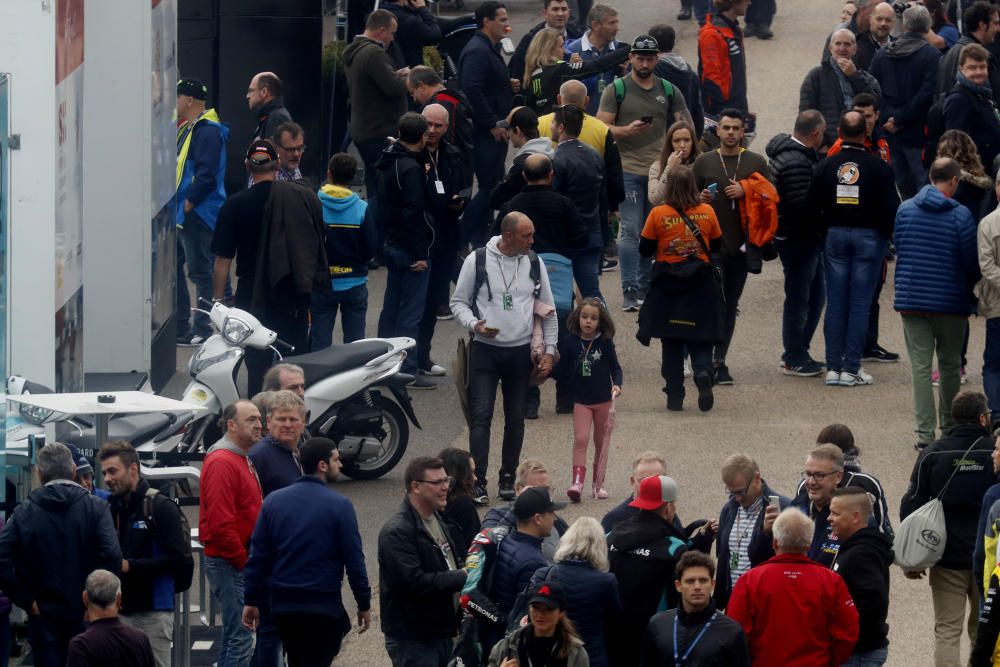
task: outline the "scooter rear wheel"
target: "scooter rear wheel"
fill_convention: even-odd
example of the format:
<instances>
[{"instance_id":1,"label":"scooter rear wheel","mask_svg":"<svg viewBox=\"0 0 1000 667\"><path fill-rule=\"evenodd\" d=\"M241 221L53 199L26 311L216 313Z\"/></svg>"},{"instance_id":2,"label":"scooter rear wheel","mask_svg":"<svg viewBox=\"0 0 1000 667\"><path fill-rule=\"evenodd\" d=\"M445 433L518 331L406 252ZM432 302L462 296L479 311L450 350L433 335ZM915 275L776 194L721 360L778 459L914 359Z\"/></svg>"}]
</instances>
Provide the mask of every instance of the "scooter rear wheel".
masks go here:
<instances>
[{"instance_id":1,"label":"scooter rear wheel","mask_svg":"<svg viewBox=\"0 0 1000 667\"><path fill-rule=\"evenodd\" d=\"M379 453L374 457L364 460L352 459L348 460L342 459L342 472L353 479L360 480L377 479L393 469L401 459L408 445L409 433L409 425L406 417L401 408L392 400L382 395L372 395L374 405L382 412L383 429L385 433ZM372 436L375 434L365 433L351 435Z\"/></svg>"}]
</instances>

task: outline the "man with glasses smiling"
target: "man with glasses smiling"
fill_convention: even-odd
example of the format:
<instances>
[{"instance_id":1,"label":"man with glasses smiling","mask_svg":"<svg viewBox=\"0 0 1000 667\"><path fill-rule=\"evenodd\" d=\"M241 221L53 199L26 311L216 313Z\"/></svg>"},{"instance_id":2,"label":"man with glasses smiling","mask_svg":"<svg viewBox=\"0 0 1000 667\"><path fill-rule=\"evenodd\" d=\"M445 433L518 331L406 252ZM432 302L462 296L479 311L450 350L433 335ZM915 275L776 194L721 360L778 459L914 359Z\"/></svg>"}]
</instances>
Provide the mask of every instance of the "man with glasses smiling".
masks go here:
<instances>
[{"instance_id":1,"label":"man with glasses smiling","mask_svg":"<svg viewBox=\"0 0 1000 667\"><path fill-rule=\"evenodd\" d=\"M724 609L737 579L752 567L765 561L774 555L772 544L771 528L779 512L778 508L768 511L769 496L778 496L780 511L791 505L790 499L772 490L762 478L757 462L745 454L738 453L729 456L723 463L722 476L729 499L721 511L715 527L718 568L714 598L718 609Z\"/></svg>"},{"instance_id":2,"label":"man with glasses smiling","mask_svg":"<svg viewBox=\"0 0 1000 667\"><path fill-rule=\"evenodd\" d=\"M451 481L440 458L418 457L409 462L404 475L406 496L399 510L389 518L379 533L378 548L381 617L387 652L394 667L445 667L451 655L452 639L457 633L458 594L466 582L466 572L456 560L456 547L439 513L445 509Z\"/></svg>"},{"instance_id":3,"label":"man with glasses smiling","mask_svg":"<svg viewBox=\"0 0 1000 667\"><path fill-rule=\"evenodd\" d=\"M792 506L800 510L814 521L814 531L811 544L807 554L810 559L828 567L834 562L839 548L839 543L836 537L831 534L832 528L828 521L830 505L834 490L839 486L843 476L843 453L836 445L824 444L812 450L806 460L802 476L805 483L802 491L792 502Z\"/></svg>"}]
</instances>

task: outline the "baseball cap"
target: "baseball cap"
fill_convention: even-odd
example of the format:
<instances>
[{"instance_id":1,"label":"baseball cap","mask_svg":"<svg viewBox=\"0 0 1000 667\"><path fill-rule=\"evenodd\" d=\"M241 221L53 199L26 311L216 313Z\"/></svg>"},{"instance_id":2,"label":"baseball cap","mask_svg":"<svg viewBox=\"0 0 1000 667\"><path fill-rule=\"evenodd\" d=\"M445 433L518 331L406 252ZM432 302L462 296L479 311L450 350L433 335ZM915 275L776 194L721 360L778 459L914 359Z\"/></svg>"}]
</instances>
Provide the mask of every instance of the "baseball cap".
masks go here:
<instances>
[{"instance_id":1,"label":"baseball cap","mask_svg":"<svg viewBox=\"0 0 1000 667\"><path fill-rule=\"evenodd\" d=\"M511 129L518 128L522 130L538 128L538 116L533 110L525 106L519 106L512 109L505 119L497 122L496 127L504 129Z\"/></svg>"},{"instance_id":2,"label":"baseball cap","mask_svg":"<svg viewBox=\"0 0 1000 667\"><path fill-rule=\"evenodd\" d=\"M651 35L643 34L636 37L633 41L630 47L630 53L653 54L655 55L659 53L659 46L656 40Z\"/></svg>"},{"instance_id":3,"label":"baseball cap","mask_svg":"<svg viewBox=\"0 0 1000 667\"><path fill-rule=\"evenodd\" d=\"M676 482L669 476L651 476L642 480L638 496L628 506L649 510L657 509L667 502L676 502L678 494L678 488Z\"/></svg>"},{"instance_id":4,"label":"baseball cap","mask_svg":"<svg viewBox=\"0 0 1000 667\"><path fill-rule=\"evenodd\" d=\"M513 510L517 519L521 521L527 520L537 514L543 514L556 511L566 507L566 503L556 503L552 501L548 490L537 487L528 487L516 499L513 505Z\"/></svg>"},{"instance_id":5,"label":"baseball cap","mask_svg":"<svg viewBox=\"0 0 1000 667\"><path fill-rule=\"evenodd\" d=\"M181 78L177 84L177 95L185 95L200 100L207 100L207 86L198 79L194 78Z\"/></svg>"},{"instance_id":6,"label":"baseball cap","mask_svg":"<svg viewBox=\"0 0 1000 667\"><path fill-rule=\"evenodd\" d=\"M529 600L529 604L539 603L544 605L551 609L560 609L564 606L565 598L561 587L557 582L543 581L532 590Z\"/></svg>"},{"instance_id":7,"label":"baseball cap","mask_svg":"<svg viewBox=\"0 0 1000 667\"><path fill-rule=\"evenodd\" d=\"M246 154L246 160L256 165L263 165L269 162L278 160L279 158L275 146L270 140L264 139L257 139L252 142L249 147Z\"/></svg>"}]
</instances>

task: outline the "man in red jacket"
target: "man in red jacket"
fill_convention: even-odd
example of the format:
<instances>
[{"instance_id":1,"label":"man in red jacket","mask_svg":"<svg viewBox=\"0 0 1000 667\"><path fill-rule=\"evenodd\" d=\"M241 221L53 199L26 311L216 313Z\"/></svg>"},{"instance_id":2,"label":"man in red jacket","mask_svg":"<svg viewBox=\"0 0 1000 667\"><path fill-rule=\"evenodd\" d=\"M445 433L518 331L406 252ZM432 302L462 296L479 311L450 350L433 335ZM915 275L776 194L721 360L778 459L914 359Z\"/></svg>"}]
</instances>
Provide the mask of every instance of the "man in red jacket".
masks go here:
<instances>
[{"instance_id":1,"label":"man in red jacket","mask_svg":"<svg viewBox=\"0 0 1000 667\"><path fill-rule=\"evenodd\" d=\"M261 417L257 408L249 401L241 400L228 405L222 413L226 431L222 439L210 448L204 462L200 482L199 536L205 551L205 571L222 616L222 637L219 644L218 667L248 666L253 650L253 635L241 622L244 599L243 569L248 559L249 542L263 501L263 496L256 472L247 452L261 436Z\"/></svg>"},{"instance_id":2,"label":"man in red jacket","mask_svg":"<svg viewBox=\"0 0 1000 667\"><path fill-rule=\"evenodd\" d=\"M799 510L790 508L780 514L772 528L776 556L744 574L737 582L727 608L727 614L742 625L748 640L753 667L777 665L796 667L840 666L851 655L859 633L858 614L848 590L840 576L805 556L812 542L813 522Z\"/></svg>"}]
</instances>

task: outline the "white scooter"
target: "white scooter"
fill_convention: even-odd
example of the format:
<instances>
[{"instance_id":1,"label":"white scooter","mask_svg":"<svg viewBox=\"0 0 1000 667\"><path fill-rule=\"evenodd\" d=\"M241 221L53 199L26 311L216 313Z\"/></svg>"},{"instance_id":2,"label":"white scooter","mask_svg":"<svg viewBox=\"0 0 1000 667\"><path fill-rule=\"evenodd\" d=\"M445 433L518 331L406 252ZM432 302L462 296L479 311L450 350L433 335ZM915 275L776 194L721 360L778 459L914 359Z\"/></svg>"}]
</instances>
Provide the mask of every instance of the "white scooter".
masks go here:
<instances>
[{"instance_id":1,"label":"white scooter","mask_svg":"<svg viewBox=\"0 0 1000 667\"><path fill-rule=\"evenodd\" d=\"M304 368L306 382L305 403L311 417L308 427L311 435L327 437L337 443L344 472L355 479L374 479L391 470L402 457L408 444L409 430L407 418L420 428L405 386L413 377L399 372L408 350L416 346L414 339L402 338L366 339L345 345L336 345L317 352L283 359ZM181 449L191 452L211 443L205 441L225 406L240 398L235 378L247 347L276 350L276 344L291 349L249 312L216 302L208 314L217 333L208 338L191 358L189 368L192 379L184 393L182 401L208 408L207 416L199 417L187 430ZM379 388L387 389L392 398L382 393Z\"/></svg>"}]
</instances>

